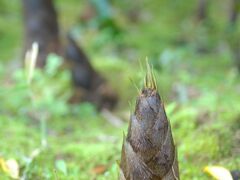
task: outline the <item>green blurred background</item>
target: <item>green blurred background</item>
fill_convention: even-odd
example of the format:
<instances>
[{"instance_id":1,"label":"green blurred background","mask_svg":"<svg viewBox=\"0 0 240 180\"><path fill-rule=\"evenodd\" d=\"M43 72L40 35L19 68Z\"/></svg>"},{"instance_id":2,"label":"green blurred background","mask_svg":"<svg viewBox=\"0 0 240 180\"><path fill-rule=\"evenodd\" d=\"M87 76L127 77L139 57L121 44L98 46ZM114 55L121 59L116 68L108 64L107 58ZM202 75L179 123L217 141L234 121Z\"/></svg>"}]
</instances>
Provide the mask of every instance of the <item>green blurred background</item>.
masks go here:
<instances>
[{"instance_id":1,"label":"green blurred background","mask_svg":"<svg viewBox=\"0 0 240 180\"><path fill-rule=\"evenodd\" d=\"M66 102L71 93L70 76L67 69L58 70L59 63L48 63L45 69L36 71L31 86L25 86L24 68L20 66L24 35L22 18L21 1L17 0L0 0L0 138L0 158L5 160L13 158L17 161L20 167L20 176L25 176L29 179L110 179L118 179L118 167L117 162L120 158L123 134L127 129L130 113L134 111L135 99L143 84L143 79L145 75L145 57L152 64L157 81L159 91L166 104L167 114L171 123L175 141L178 147L180 174L182 179L210 179L202 170L206 165L221 165L231 170L240 169L240 81L236 55L240 50L240 43L239 19L233 24L228 20L231 13L231 0L222 1L214 0L207 3L207 17L203 19L198 19L198 1L156 0L123 1L111 0L88 1L80 0L54 0L58 13L61 36L70 31L89 57L93 66L105 77L119 96L119 103L113 113L117 118L121 119L121 125L115 126L108 122L102 112L98 112L93 104L87 103L81 103L77 105L71 105ZM35 149L40 147L43 139L47 141L48 146L37 156L31 159L31 154ZM89 10L89 4L97 9L97 15L90 19L85 18ZM9 174L1 170L0 179L9 179ZM59 58L52 55L49 59Z\"/></svg>"}]
</instances>

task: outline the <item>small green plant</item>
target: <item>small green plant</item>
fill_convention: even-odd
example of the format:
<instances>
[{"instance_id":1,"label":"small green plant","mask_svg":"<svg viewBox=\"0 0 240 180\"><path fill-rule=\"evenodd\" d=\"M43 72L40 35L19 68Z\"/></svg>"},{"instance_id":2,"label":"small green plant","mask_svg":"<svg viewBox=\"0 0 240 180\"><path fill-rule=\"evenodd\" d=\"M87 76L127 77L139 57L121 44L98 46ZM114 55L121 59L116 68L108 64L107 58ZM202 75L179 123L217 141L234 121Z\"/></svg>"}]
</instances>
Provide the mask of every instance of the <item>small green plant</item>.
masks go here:
<instances>
[{"instance_id":1,"label":"small green plant","mask_svg":"<svg viewBox=\"0 0 240 180\"><path fill-rule=\"evenodd\" d=\"M40 135L41 138L40 147L34 150L30 156L26 159L25 166L22 177L23 179L27 178L28 172L34 158L35 158L46 148L48 144L47 137L47 122L52 118L61 116L70 113L70 108L67 102L71 92L67 90L69 86L70 78L69 72L65 70L60 70L63 60L59 56L52 54L48 55L47 63L44 69L35 69L35 67L38 51L38 45L34 43L31 50L26 53L25 64L24 68L17 69L11 78L10 76L11 83L7 86L1 88L0 91L1 103L0 101L1 110L3 114L12 114L16 116L28 117L29 120L34 121L39 123ZM55 78L59 79L56 84Z\"/></svg>"},{"instance_id":2,"label":"small green plant","mask_svg":"<svg viewBox=\"0 0 240 180\"><path fill-rule=\"evenodd\" d=\"M13 113L16 115L25 115L34 112L39 112L46 111L51 116L60 116L68 113L69 109L67 103L67 101L71 94L70 88L70 73L66 70L60 69L63 61L59 56L52 54L48 55L47 63L44 69L34 69L34 60L32 61L29 53L26 57L26 63L25 67L17 70L9 77L7 85L0 88L0 96L1 100L0 104L2 113ZM58 81L55 80L58 79Z\"/></svg>"}]
</instances>

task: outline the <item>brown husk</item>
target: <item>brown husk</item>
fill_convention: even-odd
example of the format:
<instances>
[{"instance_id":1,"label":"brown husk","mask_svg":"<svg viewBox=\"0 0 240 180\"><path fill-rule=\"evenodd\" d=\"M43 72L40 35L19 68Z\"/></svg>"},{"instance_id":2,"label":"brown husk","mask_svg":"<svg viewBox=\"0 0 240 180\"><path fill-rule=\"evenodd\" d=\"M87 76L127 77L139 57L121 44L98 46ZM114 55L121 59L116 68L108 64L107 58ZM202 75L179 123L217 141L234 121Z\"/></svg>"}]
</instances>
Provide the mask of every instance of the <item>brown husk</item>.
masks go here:
<instances>
[{"instance_id":1,"label":"brown husk","mask_svg":"<svg viewBox=\"0 0 240 180\"><path fill-rule=\"evenodd\" d=\"M152 74L148 74L146 78L145 86L137 99L136 104L135 112L131 117L127 137L123 139L122 154L120 166L120 172L119 179L122 180L179 180L179 175L177 157L177 153L172 136L171 127L165 113L164 106L159 95L157 91L156 84Z\"/></svg>"}]
</instances>

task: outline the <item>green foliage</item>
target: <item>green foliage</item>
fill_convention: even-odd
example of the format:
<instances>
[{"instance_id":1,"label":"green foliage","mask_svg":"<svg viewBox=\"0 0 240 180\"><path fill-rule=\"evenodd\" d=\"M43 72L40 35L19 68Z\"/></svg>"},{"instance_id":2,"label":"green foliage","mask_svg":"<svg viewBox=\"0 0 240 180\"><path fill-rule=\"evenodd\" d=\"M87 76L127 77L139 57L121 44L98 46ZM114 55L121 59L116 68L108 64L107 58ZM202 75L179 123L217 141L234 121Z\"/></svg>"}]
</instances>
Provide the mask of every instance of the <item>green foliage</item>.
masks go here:
<instances>
[{"instance_id":1,"label":"green foliage","mask_svg":"<svg viewBox=\"0 0 240 180\"><path fill-rule=\"evenodd\" d=\"M237 169L239 160L236 154L232 154L233 150L233 138L236 131L238 122L237 118L240 106L237 102L239 97L235 88L238 87L239 80L234 71L226 70L226 63L224 59L219 63L223 65L222 70L210 65L208 61L199 61L196 58L196 62L180 62L180 64L186 63L185 69L174 69L175 76L170 78L168 74L173 70L165 68L160 72L155 70L155 75L157 80L158 88L163 95L163 99L168 100L166 104L167 113L172 125L172 129L178 149L181 176L184 178L192 178L197 177L203 179L209 179L202 172L203 167L209 164L220 164L230 169ZM58 92L63 92L67 94L69 79L68 72L62 71L54 73L59 64L55 62L51 62L46 67L50 71L42 70L36 70L34 76L31 86L31 92L38 92L40 87L49 89L53 98L49 99L45 97L38 99L35 108L42 108L46 107L51 116L48 122L48 141L49 147L35 159L28 174L29 178L38 176L39 178L50 179L57 177L62 178L71 178L78 177L82 179L96 178L99 179L116 179L118 170L116 160L120 159L120 154L122 139L122 129L117 129L106 123L91 104L87 103L83 103L79 105L67 105L65 99L57 99L64 94ZM4 104L1 102L1 110L8 112L1 116L2 121L0 128L5 130L1 134L12 134L7 139L1 142L0 146L4 147L1 151L2 155L8 157L14 157L20 161L24 168L24 162L21 157L27 156L37 147L40 142L40 134L38 128L35 123L28 121L32 118L23 112L32 110L33 108L21 110L31 105L26 99L29 99L29 87L23 86L25 79L24 70L19 70L20 74L16 72L13 79L16 84L9 87L4 87L5 92L11 93L14 98L17 102L10 100L6 97L2 96ZM120 109L132 109L127 105L129 100L134 99L137 92L136 86L140 88L143 84L141 78L144 74L139 65L130 64L119 59L98 57L93 61L95 66L104 74L105 73L115 88L119 91L121 100ZM177 95L174 99L167 98L171 84L175 82L185 85L186 101L181 102ZM104 164L108 169L102 174L94 174L92 171L95 167ZM196 72L198 67L210 69L208 71L200 71L196 74L187 73L189 63L192 63L191 71ZM189 97L188 88L193 86L199 94L193 99ZM67 111L62 110L58 112L56 104L63 104L67 107ZM216 93L220 88L222 94L228 94L228 96L220 96ZM122 84L113 84L116 78L121 80ZM60 87L55 89L54 82L61 82ZM223 68L228 73L222 74ZM10 104L11 109L6 107L6 104ZM20 149L20 154L13 149ZM136 71L132 71L133 67L137 67ZM50 64L55 67L49 68ZM54 107L50 108L51 102ZM227 82L222 85L222 81ZM122 90L130 89L126 92ZM125 73L121 74L123 69ZM111 77L108 76L111 71Z\"/></svg>"},{"instance_id":2,"label":"green foliage","mask_svg":"<svg viewBox=\"0 0 240 180\"><path fill-rule=\"evenodd\" d=\"M58 170L66 176L67 174L67 169L66 164L64 160L57 160L55 163L55 165L57 169Z\"/></svg>"},{"instance_id":3,"label":"green foliage","mask_svg":"<svg viewBox=\"0 0 240 180\"><path fill-rule=\"evenodd\" d=\"M61 116L69 112L69 108L67 104L67 101L70 96L69 86L70 82L70 75L68 71L64 70L59 71L59 68L62 63L61 59L55 55L50 55L47 61L48 62L46 66L43 70L39 69L35 69L33 79L31 84L27 84L26 73L25 69L19 69L14 72L12 77L7 81L10 81L8 87L2 87L0 90L2 92L0 95L1 99L0 106L2 107L1 110L4 113L13 113L17 115L21 115L29 113L33 110L35 111L48 110L51 116ZM57 82L55 81L56 77L59 81ZM4 83L5 79L2 80Z\"/></svg>"}]
</instances>

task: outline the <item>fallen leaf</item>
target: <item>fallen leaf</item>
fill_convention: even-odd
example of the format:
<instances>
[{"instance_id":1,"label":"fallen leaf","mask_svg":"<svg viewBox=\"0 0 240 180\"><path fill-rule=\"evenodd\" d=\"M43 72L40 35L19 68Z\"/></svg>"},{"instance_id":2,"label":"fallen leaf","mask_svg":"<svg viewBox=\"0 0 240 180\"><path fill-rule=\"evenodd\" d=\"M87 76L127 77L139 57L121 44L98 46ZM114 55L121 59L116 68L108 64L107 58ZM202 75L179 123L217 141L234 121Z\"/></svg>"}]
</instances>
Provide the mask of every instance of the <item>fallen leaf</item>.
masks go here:
<instances>
[{"instance_id":1,"label":"fallen leaf","mask_svg":"<svg viewBox=\"0 0 240 180\"><path fill-rule=\"evenodd\" d=\"M219 166L208 166L204 168L204 172L210 175L216 179L217 180L233 180L232 176L231 175L230 171L223 167Z\"/></svg>"},{"instance_id":2,"label":"fallen leaf","mask_svg":"<svg viewBox=\"0 0 240 180\"><path fill-rule=\"evenodd\" d=\"M14 159L10 159L6 161L6 164L9 170L9 174L12 178L17 179L19 178L19 166L18 162Z\"/></svg>"},{"instance_id":3,"label":"fallen leaf","mask_svg":"<svg viewBox=\"0 0 240 180\"><path fill-rule=\"evenodd\" d=\"M0 166L3 171L7 173L8 171L8 166L7 168L6 163L4 159L2 158L0 158Z\"/></svg>"},{"instance_id":4,"label":"fallen leaf","mask_svg":"<svg viewBox=\"0 0 240 180\"><path fill-rule=\"evenodd\" d=\"M104 165L98 165L96 166L92 169L92 171L93 173L98 174L102 174L106 171L107 167Z\"/></svg>"},{"instance_id":5,"label":"fallen leaf","mask_svg":"<svg viewBox=\"0 0 240 180\"><path fill-rule=\"evenodd\" d=\"M2 158L0 158L0 166L2 170L12 178L15 179L19 179L19 166L18 162L14 159L10 159L6 161Z\"/></svg>"}]
</instances>

